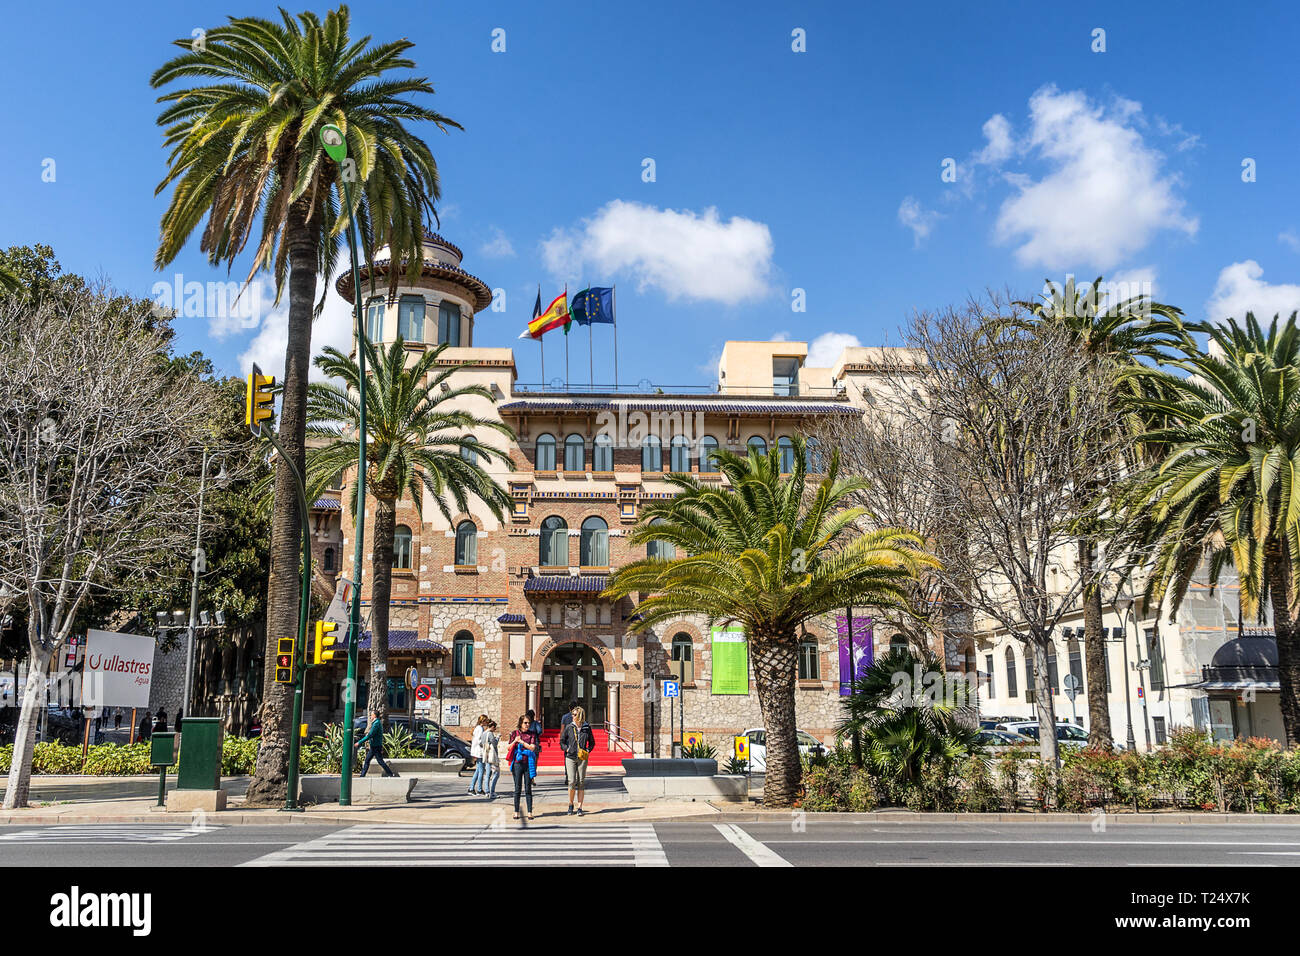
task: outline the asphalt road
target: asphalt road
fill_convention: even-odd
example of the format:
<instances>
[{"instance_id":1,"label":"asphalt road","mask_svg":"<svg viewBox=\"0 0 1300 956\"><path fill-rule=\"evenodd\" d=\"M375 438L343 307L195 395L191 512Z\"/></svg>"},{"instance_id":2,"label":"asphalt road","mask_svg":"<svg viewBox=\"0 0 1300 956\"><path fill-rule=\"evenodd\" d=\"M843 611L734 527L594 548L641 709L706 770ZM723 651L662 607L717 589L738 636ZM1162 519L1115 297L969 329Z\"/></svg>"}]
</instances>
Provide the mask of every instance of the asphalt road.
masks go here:
<instances>
[{"instance_id":1,"label":"asphalt road","mask_svg":"<svg viewBox=\"0 0 1300 956\"><path fill-rule=\"evenodd\" d=\"M540 821L528 826L372 824L353 826L319 825L223 825L198 831L181 824L0 826L0 866L150 867L155 866L317 865L321 866L414 865L826 866L1063 866L1300 866L1300 827L1262 824L1113 824L1100 834L1088 823L888 823L857 821L768 822L735 824L706 822L620 823L611 815L589 815L580 826L559 826Z\"/></svg>"}]
</instances>

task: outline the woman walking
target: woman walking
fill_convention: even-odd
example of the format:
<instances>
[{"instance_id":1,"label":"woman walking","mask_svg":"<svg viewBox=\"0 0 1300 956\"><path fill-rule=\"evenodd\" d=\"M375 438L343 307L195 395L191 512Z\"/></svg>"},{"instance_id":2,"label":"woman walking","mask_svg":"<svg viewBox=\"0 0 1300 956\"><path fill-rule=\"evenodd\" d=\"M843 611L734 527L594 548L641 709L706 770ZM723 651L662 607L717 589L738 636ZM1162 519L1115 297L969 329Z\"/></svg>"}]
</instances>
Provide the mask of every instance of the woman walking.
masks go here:
<instances>
[{"instance_id":1,"label":"woman walking","mask_svg":"<svg viewBox=\"0 0 1300 956\"><path fill-rule=\"evenodd\" d=\"M470 754L475 763L474 772L468 792L470 794L485 794L485 769L483 746L483 739L489 719L486 714L481 714L475 725L471 742Z\"/></svg>"},{"instance_id":2,"label":"woman walking","mask_svg":"<svg viewBox=\"0 0 1300 956\"><path fill-rule=\"evenodd\" d=\"M572 718L564 727L559 744L565 757L566 774L569 782L569 814L575 814L575 792L576 794L576 815L585 815L582 806L585 789L585 778L590 750L594 747L594 735L589 724L585 720L585 713L582 707L576 705L571 712Z\"/></svg>"},{"instance_id":3,"label":"woman walking","mask_svg":"<svg viewBox=\"0 0 1300 956\"><path fill-rule=\"evenodd\" d=\"M519 718L516 730L512 732L507 753L507 759L510 764L514 783L514 802L516 819L522 819L520 804L521 793L526 795L528 819L533 819L533 798L531 764L539 747L537 737L532 729L530 719L526 715Z\"/></svg>"},{"instance_id":4,"label":"woman walking","mask_svg":"<svg viewBox=\"0 0 1300 956\"><path fill-rule=\"evenodd\" d=\"M496 722L489 720L485 727L485 732L483 738L483 754L482 761L485 767L485 787L489 801L495 800L495 788L500 775L499 756L499 739Z\"/></svg>"}]
</instances>

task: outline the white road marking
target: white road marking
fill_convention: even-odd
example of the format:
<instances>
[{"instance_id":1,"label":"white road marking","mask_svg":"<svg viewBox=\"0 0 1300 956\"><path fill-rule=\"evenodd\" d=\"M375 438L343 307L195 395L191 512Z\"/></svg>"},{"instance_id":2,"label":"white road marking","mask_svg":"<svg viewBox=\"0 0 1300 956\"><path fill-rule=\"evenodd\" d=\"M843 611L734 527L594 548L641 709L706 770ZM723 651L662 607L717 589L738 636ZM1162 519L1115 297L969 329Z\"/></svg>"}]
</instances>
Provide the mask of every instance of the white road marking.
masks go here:
<instances>
[{"instance_id":1,"label":"white road marking","mask_svg":"<svg viewBox=\"0 0 1300 956\"><path fill-rule=\"evenodd\" d=\"M759 866L793 866L789 862L760 842L752 837L738 826L730 824L714 824L715 828L731 843L739 849L753 862Z\"/></svg>"}]
</instances>

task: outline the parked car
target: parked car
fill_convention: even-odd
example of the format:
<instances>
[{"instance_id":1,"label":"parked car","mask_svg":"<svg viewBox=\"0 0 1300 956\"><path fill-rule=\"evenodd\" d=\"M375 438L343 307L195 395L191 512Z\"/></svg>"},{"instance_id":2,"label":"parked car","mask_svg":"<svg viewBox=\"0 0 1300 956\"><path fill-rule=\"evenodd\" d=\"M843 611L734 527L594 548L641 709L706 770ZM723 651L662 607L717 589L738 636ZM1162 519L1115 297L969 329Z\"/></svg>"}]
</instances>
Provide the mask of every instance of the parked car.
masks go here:
<instances>
[{"instance_id":1,"label":"parked car","mask_svg":"<svg viewBox=\"0 0 1300 956\"><path fill-rule=\"evenodd\" d=\"M1029 736L1004 730L982 728L977 735L976 741L980 746L991 747L1003 747L1014 746L1018 744L1032 743L1034 739Z\"/></svg>"},{"instance_id":2,"label":"parked car","mask_svg":"<svg viewBox=\"0 0 1300 956\"><path fill-rule=\"evenodd\" d=\"M743 735L749 737L749 746L751 758L751 771L762 771L766 769L765 757L766 753L765 742L765 730L761 728L745 730ZM812 735L800 730L796 730L799 751L802 756L816 755L820 756L826 754L826 747Z\"/></svg>"},{"instance_id":3,"label":"parked car","mask_svg":"<svg viewBox=\"0 0 1300 956\"><path fill-rule=\"evenodd\" d=\"M470 761L470 744L443 728L441 732L441 751L439 755L439 725L435 721L417 717L413 728L409 726L408 717L404 714L389 715L386 721L386 729L398 727L411 732L415 745L421 747L427 756L461 757L466 766ZM354 721L354 739L359 740L367 725L367 717L360 717Z\"/></svg>"},{"instance_id":4,"label":"parked car","mask_svg":"<svg viewBox=\"0 0 1300 956\"><path fill-rule=\"evenodd\" d=\"M1088 746L1088 734L1081 728L1074 724L1062 722L1056 725L1056 736L1059 743L1065 746L1082 749ZM1035 741L1039 740L1040 724L1036 722L1016 722L1000 724L996 729L1022 735Z\"/></svg>"}]
</instances>

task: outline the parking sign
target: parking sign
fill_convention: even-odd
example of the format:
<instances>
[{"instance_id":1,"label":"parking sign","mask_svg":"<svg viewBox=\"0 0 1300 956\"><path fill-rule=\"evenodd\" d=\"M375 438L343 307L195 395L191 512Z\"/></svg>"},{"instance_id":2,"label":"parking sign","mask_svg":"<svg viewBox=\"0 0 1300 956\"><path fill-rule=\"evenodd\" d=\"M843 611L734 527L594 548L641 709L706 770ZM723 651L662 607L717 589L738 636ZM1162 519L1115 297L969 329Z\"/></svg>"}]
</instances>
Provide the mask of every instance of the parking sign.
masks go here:
<instances>
[{"instance_id":1,"label":"parking sign","mask_svg":"<svg viewBox=\"0 0 1300 956\"><path fill-rule=\"evenodd\" d=\"M679 682L671 680L667 680L663 682L663 697L668 698L676 698L680 696L680 686Z\"/></svg>"}]
</instances>

